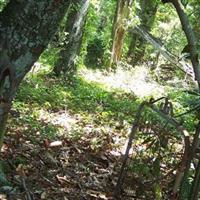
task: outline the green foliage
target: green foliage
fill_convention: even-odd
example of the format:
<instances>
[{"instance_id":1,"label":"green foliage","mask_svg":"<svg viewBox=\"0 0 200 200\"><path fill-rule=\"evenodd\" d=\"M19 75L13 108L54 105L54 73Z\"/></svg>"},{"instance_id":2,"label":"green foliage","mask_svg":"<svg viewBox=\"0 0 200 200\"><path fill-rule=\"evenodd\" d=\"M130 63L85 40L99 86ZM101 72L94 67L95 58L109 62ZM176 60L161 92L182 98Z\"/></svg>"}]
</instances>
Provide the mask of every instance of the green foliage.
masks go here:
<instances>
[{"instance_id":1,"label":"green foliage","mask_svg":"<svg viewBox=\"0 0 200 200\"><path fill-rule=\"evenodd\" d=\"M55 65L58 57L58 52L59 54L60 49L55 47L54 48L50 45L49 44L49 48L47 48L41 56L39 60L43 65L47 65L52 67L51 68Z\"/></svg>"},{"instance_id":2,"label":"green foliage","mask_svg":"<svg viewBox=\"0 0 200 200\"><path fill-rule=\"evenodd\" d=\"M5 6L8 2L8 0L0 0L0 11L2 11Z\"/></svg>"},{"instance_id":3,"label":"green foliage","mask_svg":"<svg viewBox=\"0 0 200 200\"><path fill-rule=\"evenodd\" d=\"M198 49L200 52L200 20L199 22L200 14L200 5L198 0L190 0L192 1L187 1L186 11L188 16L194 32L197 39L198 45Z\"/></svg>"},{"instance_id":4,"label":"green foliage","mask_svg":"<svg viewBox=\"0 0 200 200\"><path fill-rule=\"evenodd\" d=\"M66 84L65 80L57 79L43 73L41 74L33 75L26 79L21 86L13 106L16 111L20 113L20 117L17 122L28 128L29 132L40 134L43 138L54 138L61 133L59 127L55 126L40 119L41 115L48 117L49 113L56 112L67 109L72 115L79 114L84 118L85 123L92 121L96 124L101 123L116 126L117 121L122 124L126 121L131 123L136 108L138 104L135 100L134 96L124 93L118 91L108 92L104 86L94 82L88 83L83 79L79 77L76 78L71 85ZM82 136L80 130L74 130L73 134L76 139ZM33 133L33 142L35 137Z\"/></svg>"},{"instance_id":5,"label":"green foliage","mask_svg":"<svg viewBox=\"0 0 200 200\"><path fill-rule=\"evenodd\" d=\"M199 117L199 110L198 105L200 105L199 94L197 93L191 94L191 92L187 91L175 90L169 92L169 96L173 103L174 107L175 114L179 120L180 120L185 123L184 124L188 131L193 132L195 128L194 125L198 121ZM190 111L191 109L191 113ZM179 116L181 117L178 117Z\"/></svg>"},{"instance_id":6,"label":"green foliage","mask_svg":"<svg viewBox=\"0 0 200 200\"><path fill-rule=\"evenodd\" d=\"M85 62L86 66L90 66L94 68L95 65L95 69L97 67L101 67L103 64L104 47L101 40L96 38L95 38L92 43L89 43L87 47L87 56L85 58Z\"/></svg>"},{"instance_id":7,"label":"green foliage","mask_svg":"<svg viewBox=\"0 0 200 200\"><path fill-rule=\"evenodd\" d=\"M186 39L184 34L181 28L176 12L173 7L167 4L163 4L165 5L159 5L159 7L156 16L153 32L153 36L154 35L159 38L162 38L162 41L165 46L169 51L178 56L181 51L186 43ZM170 11L170 15L166 15L165 13Z\"/></svg>"},{"instance_id":8,"label":"green foliage","mask_svg":"<svg viewBox=\"0 0 200 200\"><path fill-rule=\"evenodd\" d=\"M99 67L103 65L104 64L104 60L108 59L110 50L112 29L112 24L114 16L114 12L116 4L116 1L112 0L111 1L101 0L97 6L95 3L91 3L91 4L87 18L86 24L84 30L85 30L83 38L82 50L81 53L82 57L86 59L86 65L94 67L94 66Z\"/></svg>"}]
</instances>

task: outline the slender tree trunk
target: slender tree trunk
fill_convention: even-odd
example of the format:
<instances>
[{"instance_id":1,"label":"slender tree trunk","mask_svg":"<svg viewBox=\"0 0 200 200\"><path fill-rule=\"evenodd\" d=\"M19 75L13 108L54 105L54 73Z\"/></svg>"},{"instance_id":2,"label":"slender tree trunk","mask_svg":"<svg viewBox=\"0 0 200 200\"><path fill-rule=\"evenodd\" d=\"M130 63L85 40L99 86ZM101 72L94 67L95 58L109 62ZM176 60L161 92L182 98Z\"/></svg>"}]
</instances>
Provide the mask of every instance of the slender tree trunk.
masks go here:
<instances>
[{"instance_id":1,"label":"slender tree trunk","mask_svg":"<svg viewBox=\"0 0 200 200\"><path fill-rule=\"evenodd\" d=\"M116 11L113 25L112 44L111 55L110 64L110 68L114 63L114 65L118 63L120 61L122 52L123 43L126 31L126 25L124 21L126 20L129 15L130 11L130 6L131 8L133 0L118 0L117 3Z\"/></svg>"},{"instance_id":2,"label":"slender tree trunk","mask_svg":"<svg viewBox=\"0 0 200 200\"><path fill-rule=\"evenodd\" d=\"M21 0L19 1L13 0L9 2L0 14L0 39L1 37L0 46L0 143L2 145L8 113L11 107L12 102L20 83L26 74L31 68L34 63L46 47L54 33L55 33L60 22L70 4L70 0Z\"/></svg>"},{"instance_id":3,"label":"slender tree trunk","mask_svg":"<svg viewBox=\"0 0 200 200\"><path fill-rule=\"evenodd\" d=\"M141 26L145 28L148 32L150 31L153 25L155 19L156 11L157 13L158 2L157 2L154 0L141 0L139 1L140 5L140 10L136 11L139 13L136 13L139 17L141 21ZM140 62L144 56L145 54L146 45L146 41L139 35L135 33L132 33L132 38L127 55L129 62L134 66Z\"/></svg>"},{"instance_id":4,"label":"slender tree trunk","mask_svg":"<svg viewBox=\"0 0 200 200\"><path fill-rule=\"evenodd\" d=\"M79 54L82 40L83 31L83 27L85 23L85 21L89 6L89 1L91 0L78 0L72 7L67 18L66 26L65 27L65 31L67 34L63 44L61 47L61 51L60 51L58 60L54 68L54 73L55 71L56 75L60 75L62 73L66 74L64 75L70 74L70 75L75 73L76 69L75 64L76 56Z\"/></svg>"},{"instance_id":5,"label":"slender tree trunk","mask_svg":"<svg viewBox=\"0 0 200 200\"><path fill-rule=\"evenodd\" d=\"M183 30L185 34L189 47L189 51L193 68L195 76L195 80L197 81L199 88L200 91L200 66L198 58L197 42L196 37L192 28L190 24L187 16L185 13L179 0L161 0L165 3L172 3L176 10L180 20L182 27Z\"/></svg>"},{"instance_id":6,"label":"slender tree trunk","mask_svg":"<svg viewBox=\"0 0 200 200\"><path fill-rule=\"evenodd\" d=\"M145 54L146 44L147 44L146 40L145 40L140 36L138 34L132 33L132 34L131 38L132 36L131 42L129 46L129 50L128 51L127 56L129 63L133 66L137 65L141 61Z\"/></svg>"},{"instance_id":7,"label":"slender tree trunk","mask_svg":"<svg viewBox=\"0 0 200 200\"><path fill-rule=\"evenodd\" d=\"M193 181L191 189L190 194L189 200L198 200L199 196L200 188L200 160L199 158L198 165L196 171L194 180Z\"/></svg>"},{"instance_id":8,"label":"slender tree trunk","mask_svg":"<svg viewBox=\"0 0 200 200\"><path fill-rule=\"evenodd\" d=\"M195 80L197 81L199 90L200 90L200 66L198 57L197 42L194 32L190 24L187 16L184 11L180 1L178 0L162 0L163 3L172 3L178 15L184 32L188 43L189 48L190 58L192 63L193 69L195 76ZM200 163L199 161L198 167L196 171L194 181L193 179L192 187L190 191L190 197L188 193L183 195L182 190L183 192L185 188L184 184L186 180L183 179L181 185L180 191L178 199L181 200L187 199L191 200L195 200L198 199L198 195L200 187ZM188 170L187 166L191 166L190 165L192 158L187 163L186 161L185 172L185 177L187 177ZM189 148L194 149L196 148L196 142L193 142L193 146Z\"/></svg>"}]
</instances>

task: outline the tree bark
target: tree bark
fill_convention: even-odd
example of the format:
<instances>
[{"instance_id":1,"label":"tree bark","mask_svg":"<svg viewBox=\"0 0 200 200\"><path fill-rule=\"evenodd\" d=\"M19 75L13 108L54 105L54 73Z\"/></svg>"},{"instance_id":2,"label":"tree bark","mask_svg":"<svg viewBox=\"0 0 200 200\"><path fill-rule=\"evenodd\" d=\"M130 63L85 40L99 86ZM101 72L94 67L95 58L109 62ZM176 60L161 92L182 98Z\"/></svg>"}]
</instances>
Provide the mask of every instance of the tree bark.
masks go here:
<instances>
[{"instance_id":1,"label":"tree bark","mask_svg":"<svg viewBox=\"0 0 200 200\"><path fill-rule=\"evenodd\" d=\"M83 27L85 23L85 21L89 6L89 0L78 0L72 6L71 10L68 15L65 28L65 32L67 33L66 37L64 40L63 45L61 45L61 50L59 53L59 57L57 62L54 68L54 71L56 75L61 75L61 73L64 73L65 75L69 74L71 75L75 73L76 71L75 62L76 58L80 51L82 39L83 31Z\"/></svg>"},{"instance_id":2,"label":"tree bark","mask_svg":"<svg viewBox=\"0 0 200 200\"><path fill-rule=\"evenodd\" d=\"M117 3L116 11L113 25L112 42L111 56L110 63L110 68L113 64L117 64L120 61L122 52L123 43L125 35L126 29L126 25L124 21L128 17L130 12L130 8L133 2L132 0L118 0Z\"/></svg>"},{"instance_id":3,"label":"tree bark","mask_svg":"<svg viewBox=\"0 0 200 200\"><path fill-rule=\"evenodd\" d=\"M195 174L195 177L193 181L191 191L190 190L190 195L188 199L191 200L198 200L199 196L200 186L200 161L199 159L198 164Z\"/></svg>"},{"instance_id":4,"label":"tree bark","mask_svg":"<svg viewBox=\"0 0 200 200\"><path fill-rule=\"evenodd\" d=\"M34 63L39 57L46 47L54 33L55 33L60 22L70 4L70 1L62 0L11 0L9 2L0 14L0 39L1 37L0 46L0 147L2 145L6 122L9 110L10 110L12 102L20 83L24 77L31 68Z\"/></svg>"}]
</instances>

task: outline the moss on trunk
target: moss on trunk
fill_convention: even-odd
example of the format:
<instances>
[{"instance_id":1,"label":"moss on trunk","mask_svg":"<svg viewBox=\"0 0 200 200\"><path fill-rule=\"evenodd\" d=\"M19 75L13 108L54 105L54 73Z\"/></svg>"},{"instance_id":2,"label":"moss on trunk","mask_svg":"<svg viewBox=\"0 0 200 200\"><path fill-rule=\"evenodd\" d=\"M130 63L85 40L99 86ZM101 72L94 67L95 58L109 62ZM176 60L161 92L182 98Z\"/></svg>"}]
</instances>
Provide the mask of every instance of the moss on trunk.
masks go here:
<instances>
[{"instance_id":1,"label":"moss on trunk","mask_svg":"<svg viewBox=\"0 0 200 200\"><path fill-rule=\"evenodd\" d=\"M31 68L34 63L39 57L46 47L54 33L55 33L60 22L66 10L70 4L70 1L62 0L57 1L55 0L34 0L32 1L23 0L19 1L11 1L8 3L0 14L0 39L1 37L0 46L0 141L2 145L4 135L7 118L8 113L11 107L12 101L15 95L20 83L26 74Z\"/></svg>"}]
</instances>

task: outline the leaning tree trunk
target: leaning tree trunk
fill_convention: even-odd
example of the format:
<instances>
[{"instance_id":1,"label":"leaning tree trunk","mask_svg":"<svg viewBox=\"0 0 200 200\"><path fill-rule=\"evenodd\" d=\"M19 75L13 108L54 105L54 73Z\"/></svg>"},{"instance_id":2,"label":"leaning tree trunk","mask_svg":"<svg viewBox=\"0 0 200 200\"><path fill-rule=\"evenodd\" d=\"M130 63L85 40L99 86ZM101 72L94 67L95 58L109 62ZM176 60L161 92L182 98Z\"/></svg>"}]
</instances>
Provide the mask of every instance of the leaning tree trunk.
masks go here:
<instances>
[{"instance_id":1,"label":"leaning tree trunk","mask_svg":"<svg viewBox=\"0 0 200 200\"><path fill-rule=\"evenodd\" d=\"M191 20L192 25L193 27L194 33L197 39L197 48L199 53L200 51L200 19L199 21L200 17L200 5L199 1L195 1L190 3L193 5L191 5L196 12L195 11L195 15L193 15L193 20Z\"/></svg>"},{"instance_id":2,"label":"leaning tree trunk","mask_svg":"<svg viewBox=\"0 0 200 200\"><path fill-rule=\"evenodd\" d=\"M189 47L189 51L193 68L195 76L195 80L197 81L199 89L200 91L200 65L198 57L199 57L197 47L197 42L196 37L188 19L188 18L183 9L181 5L179 0L162 0L164 3L171 2L175 8L179 17L181 22L182 28L185 34Z\"/></svg>"},{"instance_id":3,"label":"leaning tree trunk","mask_svg":"<svg viewBox=\"0 0 200 200\"><path fill-rule=\"evenodd\" d=\"M154 0L141 0L139 1L140 5L140 10L136 11L139 13L137 13L141 21L141 26L145 28L148 32L150 31L153 25L158 6L158 2L157 2ZM139 35L135 33L132 33L132 38L127 55L129 62L134 66L139 63L144 56L146 47L146 41Z\"/></svg>"},{"instance_id":4,"label":"leaning tree trunk","mask_svg":"<svg viewBox=\"0 0 200 200\"><path fill-rule=\"evenodd\" d=\"M19 1L13 0L9 2L0 14L0 39L1 37L0 46L0 147L2 145L6 122L9 110L10 110L12 102L20 83L35 62L46 47L54 33L55 33L60 22L70 4L70 0L21 0Z\"/></svg>"},{"instance_id":5,"label":"leaning tree trunk","mask_svg":"<svg viewBox=\"0 0 200 200\"><path fill-rule=\"evenodd\" d=\"M59 57L57 63L55 64L54 71L56 75L61 75L61 73L70 75L74 74L76 70L75 63L76 56L79 54L82 40L83 31L83 27L85 23L85 21L89 6L89 1L91 0L77 0L72 7L67 19L65 27L65 31L67 34L62 46L61 45L61 50L59 53Z\"/></svg>"},{"instance_id":6,"label":"leaning tree trunk","mask_svg":"<svg viewBox=\"0 0 200 200\"><path fill-rule=\"evenodd\" d=\"M110 68L114 63L114 65L118 63L120 60L122 52L123 43L126 31L126 28L125 19L127 19L129 15L131 6L133 1L131 0L118 0L117 3L116 11L113 25L112 42L111 56L110 63Z\"/></svg>"},{"instance_id":7,"label":"leaning tree trunk","mask_svg":"<svg viewBox=\"0 0 200 200\"><path fill-rule=\"evenodd\" d=\"M189 200L197 200L199 199L200 185L200 161L199 159L198 164L195 171L195 175L192 185L190 193Z\"/></svg>"},{"instance_id":8,"label":"leaning tree trunk","mask_svg":"<svg viewBox=\"0 0 200 200\"><path fill-rule=\"evenodd\" d=\"M198 57L197 42L194 32L190 24L187 16L184 11L180 1L178 0L162 0L163 3L172 3L178 15L184 32L188 43L191 62L192 62L193 69L195 76L195 80L196 80L198 84L198 88L200 91L200 65ZM185 195L185 183L188 182L188 177L189 173L188 173L191 162L194 156L194 153L197 147L197 145L195 141L195 139L199 139L199 134L197 131L198 134L195 138L196 134L194 135L193 140L193 144L190 148L190 150L188 153L190 159L187 159L187 160L184 172L181 173L183 173L183 177L180 188L179 195L178 194L174 194L174 196L178 196L178 200L186 200L184 199L191 200L197 200L198 198L199 191L200 187L200 180L199 182L200 176L200 158L199 161L198 168L197 168L190 192L190 196L187 192ZM199 127L199 123L196 129L198 131Z\"/></svg>"}]
</instances>

